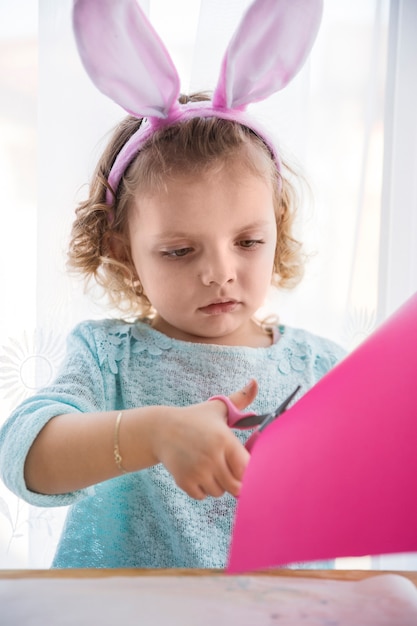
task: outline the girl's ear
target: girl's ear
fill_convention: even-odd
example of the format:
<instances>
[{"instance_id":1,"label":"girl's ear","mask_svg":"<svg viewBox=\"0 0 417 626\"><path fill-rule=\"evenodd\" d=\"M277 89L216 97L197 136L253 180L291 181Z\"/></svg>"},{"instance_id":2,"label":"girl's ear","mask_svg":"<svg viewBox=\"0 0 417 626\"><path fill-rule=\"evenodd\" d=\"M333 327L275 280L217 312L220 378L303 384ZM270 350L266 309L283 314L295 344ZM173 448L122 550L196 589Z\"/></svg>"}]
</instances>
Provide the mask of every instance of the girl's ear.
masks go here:
<instances>
[{"instance_id":1,"label":"girl's ear","mask_svg":"<svg viewBox=\"0 0 417 626\"><path fill-rule=\"evenodd\" d=\"M138 118L147 116L165 118L171 109L176 107L176 102L180 92L180 83L178 74L167 50L140 7L136 0L74 0L73 17L74 32L80 56L89 75L96 87L131 114Z\"/></svg>"},{"instance_id":2,"label":"girl's ear","mask_svg":"<svg viewBox=\"0 0 417 626\"><path fill-rule=\"evenodd\" d=\"M242 19L227 49L223 61L219 81L214 94L213 101L214 106L230 109L243 109L249 104L262 100L285 87L299 71L309 54L317 35L322 15L322 0L255 0Z\"/></svg>"}]
</instances>

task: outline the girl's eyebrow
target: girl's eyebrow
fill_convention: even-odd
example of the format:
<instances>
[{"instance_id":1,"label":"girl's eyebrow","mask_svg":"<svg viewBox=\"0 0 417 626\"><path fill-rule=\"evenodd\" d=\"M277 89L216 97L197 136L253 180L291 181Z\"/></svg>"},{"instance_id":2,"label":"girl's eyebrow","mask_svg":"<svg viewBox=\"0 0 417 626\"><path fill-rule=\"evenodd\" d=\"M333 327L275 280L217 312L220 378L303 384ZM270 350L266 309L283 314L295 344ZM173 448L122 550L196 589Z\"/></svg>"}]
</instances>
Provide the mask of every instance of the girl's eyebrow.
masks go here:
<instances>
[{"instance_id":1,"label":"girl's eyebrow","mask_svg":"<svg viewBox=\"0 0 417 626\"><path fill-rule=\"evenodd\" d=\"M271 225L271 220L261 219L259 219L237 229L239 232L253 229L261 227L266 227ZM275 221L274 219L274 223L275 225Z\"/></svg>"},{"instance_id":2,"label":"girl's eyebrow","mask_svg":"<svg viewBox=\"0 0 417 626\"><path fill-rule=\"evenodd\" d=\"M159 242L175 240L176 239L184 239L193 238L195 235L189 231L176 231L170 230L168 231L163 231L155 235L154 239L159 241ZM271 225L271 220L264 220L260 219L238 227L233 230L237 233L249 231L253 229L266 227Z\"/></svg>"},{"instance_id":3,"label":"girl's eyebrow","mask_svg":"<svg viewBox=\"0 0 417 626\"><path fill-rule=\"evenodd\" d=\"M188 239L192 236L190 232L180 231L175 231L169 230L171 231L164 231L156 234L152 237L156 243L168 243L174 240Z\"/></svg>"}]
</instances>

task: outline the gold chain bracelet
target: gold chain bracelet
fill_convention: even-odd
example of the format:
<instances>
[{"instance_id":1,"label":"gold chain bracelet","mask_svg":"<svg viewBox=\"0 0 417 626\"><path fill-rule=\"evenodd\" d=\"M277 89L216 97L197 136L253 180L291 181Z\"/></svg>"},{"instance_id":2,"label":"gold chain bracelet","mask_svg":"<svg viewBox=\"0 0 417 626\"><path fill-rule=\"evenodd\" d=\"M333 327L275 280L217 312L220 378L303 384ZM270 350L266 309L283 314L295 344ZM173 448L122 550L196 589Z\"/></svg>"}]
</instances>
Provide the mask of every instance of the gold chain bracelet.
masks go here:
<instances>
[{"instance_id":1,"label":"gold chain bracelet","mask_svg":"<svg viewBox=\"0 0 417 626\"><path fill-rule=\"evenodd\" d=\"M127 473L122 464L123 460L120 453L119 444L119 430L122 417L123 413L119 412L116 418L115 426L114 431L114 458L116 465L118 469L121 473Z\"/></svg>"}]
</instances>

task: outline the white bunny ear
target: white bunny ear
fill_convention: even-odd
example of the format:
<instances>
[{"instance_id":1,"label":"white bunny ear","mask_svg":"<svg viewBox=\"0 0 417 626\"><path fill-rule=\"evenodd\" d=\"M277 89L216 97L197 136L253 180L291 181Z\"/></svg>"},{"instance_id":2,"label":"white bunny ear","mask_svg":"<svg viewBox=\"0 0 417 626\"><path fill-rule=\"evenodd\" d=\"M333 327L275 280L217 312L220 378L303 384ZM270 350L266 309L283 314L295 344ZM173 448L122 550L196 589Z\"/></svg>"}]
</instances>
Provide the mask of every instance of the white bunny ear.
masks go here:
<instances>
[{"instance_id":1,"label":"white bunny ear","mask_svg":"<svg viewBox=\"0 0 417 626\"><path fill-rule=\"evenodd\" d=\"M244 108L249 104L263 99L283 88L296 74L301 68L307 57L315 40L319 28L322 11L322 0L255 0L244 16L228 47L224 57L220 76L213 99L213 104L218 107L230 109Z\"/></svg>"},{"instance_id":2,"label":"white bunny ear","mask_svg":"<svg viewBox=\"0 0 417 626\"><path fill-rule=\"evenodd\" d=\"M149 116L165 118L176 103L180 89L179 77L171 58L164 45L135 0L74 0L73 23L77 45L84 65L90 77L98 89L124 108L127 112L137 117Z\"/></svg>"}]
</instances>

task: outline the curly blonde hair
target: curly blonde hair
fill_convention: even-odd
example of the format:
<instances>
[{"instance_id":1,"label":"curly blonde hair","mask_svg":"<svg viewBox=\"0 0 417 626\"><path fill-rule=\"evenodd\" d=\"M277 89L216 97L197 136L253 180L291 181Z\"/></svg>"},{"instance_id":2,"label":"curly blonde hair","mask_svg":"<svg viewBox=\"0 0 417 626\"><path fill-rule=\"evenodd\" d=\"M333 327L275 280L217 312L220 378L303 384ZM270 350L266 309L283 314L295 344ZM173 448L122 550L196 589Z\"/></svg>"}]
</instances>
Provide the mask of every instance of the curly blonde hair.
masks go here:
<instances>
[{"instance_id":1,"label":"curly blonde hair","mask_svg":"<svg viewBox=\"0 0 417 626\"><path fill-rule=\"evenodd\" d=\"M138 129L142 120L128 115L116 129L94 172L90 185L88 198L78 206L72 229L68 257L69 268L84 275L87 281L92 278L104 289L113 305L133 318L152 317L155 313L151 303L143 292L131 256L128 227L128 211L139 188L144 193L157 189L163 189L168 179L179 174L195 175L227 162L235 156L255 174L271 177L274 194L274 204L277 223L277 237L272 284L282 288L290 288L296 285L302 277L304 261L300 243L292 234L298 203L298 196L291 179L295 171L287 164L283 163L279 173L270 150L263 140L248 128L236 122L217 118L193 118L156 131L126 170L117 190L111 189L107 180L111 168L121 148ZM199 93L191 96L181 96L180 102L208 100L208 95ZM108 187L113 195L113 205L107 205L105 198Z\"/></svg>"}]
</instances>

